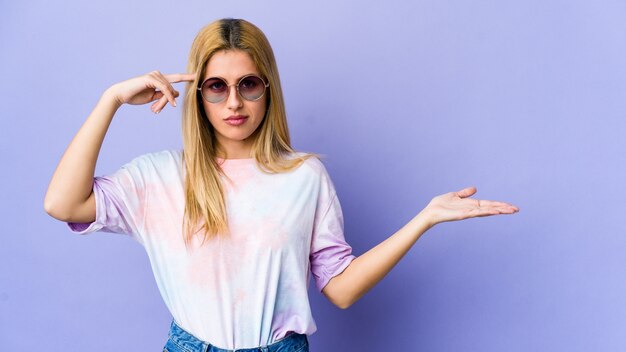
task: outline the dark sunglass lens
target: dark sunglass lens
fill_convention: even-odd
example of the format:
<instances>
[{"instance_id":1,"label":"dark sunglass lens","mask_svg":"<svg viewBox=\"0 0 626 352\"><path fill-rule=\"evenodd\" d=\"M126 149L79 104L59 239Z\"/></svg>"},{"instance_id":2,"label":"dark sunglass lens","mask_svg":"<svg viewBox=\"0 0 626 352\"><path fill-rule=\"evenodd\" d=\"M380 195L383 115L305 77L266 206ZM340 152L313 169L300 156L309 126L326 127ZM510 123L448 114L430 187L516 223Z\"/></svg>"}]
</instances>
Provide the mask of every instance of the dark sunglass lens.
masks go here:
<instances>
[{"instance_id":1,"label":"dark sunglass lens","mask_svg":"<svg viewBox=\"0 0 626 352\"><path fill-rule=\"evenodd\" d=\"M228 92L228 87L224 81L218 78L213 78L206 80L202 86L202 94L205 99L210 102L218 102L224 99Z\"/></svg>"},{"instance_id":2,"label":"dark sunglass lens","mask_svg":"<svg viewBox=\"0 0 626 352\"><path fill-rule=\"evenodd\" d=\"M262 80L258 77L254 76L248 76L241 80L239 84L239 91L243 98L250 100L256 100L262 96L265 90L265 85Z\"/></svg>"}]
</instances>

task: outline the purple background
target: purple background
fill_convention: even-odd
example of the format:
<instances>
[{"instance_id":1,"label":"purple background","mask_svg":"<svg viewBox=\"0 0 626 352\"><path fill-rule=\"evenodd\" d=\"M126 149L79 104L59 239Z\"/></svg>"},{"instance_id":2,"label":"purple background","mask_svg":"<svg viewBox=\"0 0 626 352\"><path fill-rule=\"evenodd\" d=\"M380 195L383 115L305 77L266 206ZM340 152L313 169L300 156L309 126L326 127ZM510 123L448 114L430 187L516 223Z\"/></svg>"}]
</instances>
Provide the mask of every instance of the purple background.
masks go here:
<instances>
[{"instance_id":1,"label":"purple background","mask_svg":"<svg viewBox=\"0 0 626 352\"><path fill-rule=\"evenodd\" d=\"M389 275L349 310L338 310L311 286L311 302L319 331L310 337L312 351L374 350L473 351L626 351L626 244L624 175L626 171L626 3L619 1L387 1L368 4L358 1L278 2L274 1L104 2L0 1L0 128L2 243L0 247L0 340L5 351L50 350L101 351L159 351L165 343L171 317L161 299L143 248L122 235L99 233L83 237L74 235L43 211L43 197L58 160L104 90L112 84L157 69L165 73L184 72L191 41L202 26L220 17L244 17L261 27L273 45L282 78L293 145L299 150L323 153L344 210L346 237L358 256L393 234L437 195L475 184L478 198L502 200L520 206L520 214L441 224L425 234ZM141 153L181 147L180 110L168 108L155 118L147 106L123 106L110 127L97 166L97 174L108 174Z\"/></svg>"}]
</instances>

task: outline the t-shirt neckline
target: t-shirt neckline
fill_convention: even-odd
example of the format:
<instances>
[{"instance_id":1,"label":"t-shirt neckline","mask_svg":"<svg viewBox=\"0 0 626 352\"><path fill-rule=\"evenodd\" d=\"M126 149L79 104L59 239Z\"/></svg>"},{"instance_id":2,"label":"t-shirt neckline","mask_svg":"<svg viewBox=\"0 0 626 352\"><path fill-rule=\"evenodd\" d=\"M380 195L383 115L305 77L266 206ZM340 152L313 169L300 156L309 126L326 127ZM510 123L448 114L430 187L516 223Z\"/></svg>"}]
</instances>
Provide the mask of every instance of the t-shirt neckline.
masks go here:
<instances>
[{"instance_id":1,"label":"t-shirt neckline","mask_svg":"<svg viewBox=\"0 0 626 352\"><path fill-rule=\"evenodd\" d=\"M220 164L247 164L251 163L255 161L255 157L250 158L230 159L225 159L218 157L216 157L216 161Z\"/></svg>"}]
</instances>

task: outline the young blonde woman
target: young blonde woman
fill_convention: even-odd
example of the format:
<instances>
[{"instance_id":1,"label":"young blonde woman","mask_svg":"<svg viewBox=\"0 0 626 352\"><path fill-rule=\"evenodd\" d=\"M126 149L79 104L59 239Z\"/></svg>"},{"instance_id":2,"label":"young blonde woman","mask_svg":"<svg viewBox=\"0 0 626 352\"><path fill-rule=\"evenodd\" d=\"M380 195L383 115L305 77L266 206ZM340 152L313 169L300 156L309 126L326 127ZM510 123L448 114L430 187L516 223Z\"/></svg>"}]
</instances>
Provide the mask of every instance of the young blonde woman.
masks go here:
<instances>
[{"instance_id":1,"label":"young blonde woman","mask_svg":"<svg viewBox=\"0 0 626 352\"><path fill-rule=\"evenodd\" d=\"M158 288L173 317L164 351L308 351L307 336L317 331L307 297L307 287L311 273L319 291L340 309L349 307L380 281L404 255L424 232L438 223L481 216L516 213L518 209L508 203L470 199L477 190L472 187L438 196L396 233L361 256L355 257L344 238L342 212L332 181L317 155L295 151L291 146L279 76L273 52L264 34L254 24L238 19L221 19L203 28L192 43L186 74L163 74L156 71L115 84L105 91L91 114L67 148L51 180L45 199L45 211L55 218L67 222L71 230L81 234L103 231L127 234L144 246L151 262ZM139 156L108 176L94 177L95 166L103 139L118 108L124 104L151 104L152 111L158 114L168 104L176 108L179 93L172 85L179 82L187 82L182 107L183 150L166 150Z\"/></svg>"}]
</instances>

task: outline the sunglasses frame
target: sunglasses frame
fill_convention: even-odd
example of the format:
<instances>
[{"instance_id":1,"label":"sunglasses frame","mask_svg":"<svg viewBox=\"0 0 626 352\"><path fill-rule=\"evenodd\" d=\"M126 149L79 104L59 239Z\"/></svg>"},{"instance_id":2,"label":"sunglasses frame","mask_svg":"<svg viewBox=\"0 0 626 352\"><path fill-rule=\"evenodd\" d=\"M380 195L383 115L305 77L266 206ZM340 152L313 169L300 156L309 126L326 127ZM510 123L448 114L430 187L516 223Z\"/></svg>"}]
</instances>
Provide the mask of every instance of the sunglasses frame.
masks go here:
<instances>
[{"instance_id":1,"label":"sunglasses frame","mask_svg":"<svg viewBox=\"0 0 626 352\"><path fill-rule=\"evenodd\" d=\"M236 84L230 84L229 86L227 80L219 76L209 77L203 81L197 89L202 97L202 99L210 103L215 104L220 103L228 99L231 90L230 87L232 86L236 86L236 90L238 95L243 99L247 101L257 101L262 98L265 94L270 84L269 82L265 82L263 78L254 74L249 74L240 78ZM227 87L227 92L226 96L222 100L215 102L210 101L206 99L202 93L202 88L205 83L211 79L218 79L222 81ZM253 77L257 78L262 82L264 87L262 94L258 98L254 99L247 99L240 93L239 88L241 83L245 78Z\"/></svg>"}]
</instances>

